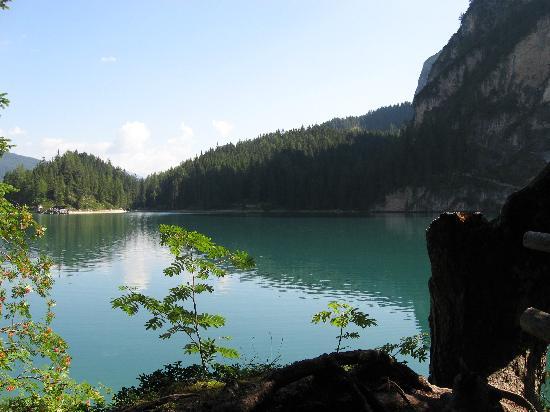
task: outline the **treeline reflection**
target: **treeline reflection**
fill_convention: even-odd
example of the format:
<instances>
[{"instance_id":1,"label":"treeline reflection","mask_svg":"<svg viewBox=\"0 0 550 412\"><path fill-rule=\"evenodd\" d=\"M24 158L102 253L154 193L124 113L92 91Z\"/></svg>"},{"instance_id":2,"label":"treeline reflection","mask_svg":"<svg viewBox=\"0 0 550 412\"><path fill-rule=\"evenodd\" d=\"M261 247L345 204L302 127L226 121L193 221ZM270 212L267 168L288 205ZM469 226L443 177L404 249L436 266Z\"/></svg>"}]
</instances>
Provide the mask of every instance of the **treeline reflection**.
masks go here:
<instances>
[{"instance_id":1,"label":"treeline reflection","mask_svg":"<svg viewBox=\"0 0 550 412\"><path fill-rule=\"evenodd\" d=\"M122 214L56 216L40 215L38 221L48 228L46 235L36 246L53 258L61 274L88 271L97 266L111 263L134 253L134 261L146 261L148 253L160 254L158 242L158 226L164 223L181 225L207 234L219 243L232 248L248 250L257 260L257 271L240 275L241 282L255 282L262 287L276 289L280 292L299 290L304 295L322 294L336 299L373 300L380 305L395 305L414 314L422 329L426 331L429 308L428 286L429 266L425 246L425 230L433 216L391 214L361 218L277 217L247 217L202 215L167 213L130 213ZM142 288L147 287L148 277L146 273L127 274L130 282L143 283Z\"/></svg>"}]
</instances>

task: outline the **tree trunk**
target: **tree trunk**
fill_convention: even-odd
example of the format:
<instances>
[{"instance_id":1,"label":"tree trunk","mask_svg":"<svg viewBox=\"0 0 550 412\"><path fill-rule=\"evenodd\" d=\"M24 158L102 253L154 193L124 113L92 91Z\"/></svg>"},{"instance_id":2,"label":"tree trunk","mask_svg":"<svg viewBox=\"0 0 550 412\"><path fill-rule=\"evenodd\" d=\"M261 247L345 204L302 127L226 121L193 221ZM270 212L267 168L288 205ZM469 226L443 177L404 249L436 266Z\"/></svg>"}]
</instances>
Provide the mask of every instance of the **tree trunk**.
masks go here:
<instances>
[{"instance_id":1,"label":"tree trunk","mask_svg":"<svg viewBox=\"0 0 550 412\"><path fill-rule=\"evenodd\" d=\"M546 365L547 343L523 331L520 326L520 316L529 306L550 312L550 253L526 249L522 243L525 231L550 232L550 167L547 167L529 186L510 196L497 219L489 221L478 213L445 213L431 224L426 234L432 273L429 284L431 298L430 325L432 343L430 367L430 381L438 386L451 387L458 374L473 373L488 380L493 386L520 394L537 404Z\"/></svg>"},{"instance_id":2,"label":"tree trunk","mask_svg":"<svg viewBox=\"0 0 550 412\"><path fill-rule=\"evenodd\" d=\"M529 308L520 316L520 325L523 330L529 334L540 339L550 345L550 314L547 313L534 308Z\"/></svg>"}]
</instances>

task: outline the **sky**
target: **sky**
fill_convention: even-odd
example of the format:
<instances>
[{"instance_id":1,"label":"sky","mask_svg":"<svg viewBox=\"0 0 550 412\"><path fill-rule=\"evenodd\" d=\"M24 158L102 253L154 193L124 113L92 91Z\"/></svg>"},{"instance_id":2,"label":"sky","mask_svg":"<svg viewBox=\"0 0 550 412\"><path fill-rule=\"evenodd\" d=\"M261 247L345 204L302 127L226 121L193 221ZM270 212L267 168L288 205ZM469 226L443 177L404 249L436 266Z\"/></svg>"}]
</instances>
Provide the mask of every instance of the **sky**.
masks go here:
<instances>
[{"instance_id":1,"label":"sky","mask_svg":"<svg viewBox=\"0 0 550 412\"><path fill-rule=\"evenodd\" d=\"M9 11L0 12L0 91L7 92L12 104L0 116L0 131L16 144L14 153L49 159L59 151L76 150L92 153L140 176L167 169L216 145L253 138L263 133L315 124L337 117L363 114L378 107L412 100L423 61L442 48L459 26L459 17L467 8L469 0L247 0L47 0L14 0Z\"/></svg>"}]
</instances>

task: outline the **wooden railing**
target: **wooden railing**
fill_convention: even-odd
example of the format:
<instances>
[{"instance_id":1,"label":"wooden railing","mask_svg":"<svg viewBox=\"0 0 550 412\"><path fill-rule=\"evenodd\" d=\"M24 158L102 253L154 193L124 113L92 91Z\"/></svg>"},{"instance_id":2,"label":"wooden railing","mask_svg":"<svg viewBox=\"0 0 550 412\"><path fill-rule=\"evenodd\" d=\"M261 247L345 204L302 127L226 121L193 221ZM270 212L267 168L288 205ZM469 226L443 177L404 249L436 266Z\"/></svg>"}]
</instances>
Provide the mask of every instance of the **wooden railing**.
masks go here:
<instances>
[{"instance_id":1,"label":"wooden railing","mask_svg":"<svg viewBox=\"0 0 550 412\"><path fill-rule=\"evenodd\" d=\"M550 314L540 310L530 307L524 311L520 318L520 327L527 333L550 344ZM550 253L550 234L548 233L535 232L529 231L524 234L523 241L523 246L529 249Z\"/></svg>"}]
</instances>

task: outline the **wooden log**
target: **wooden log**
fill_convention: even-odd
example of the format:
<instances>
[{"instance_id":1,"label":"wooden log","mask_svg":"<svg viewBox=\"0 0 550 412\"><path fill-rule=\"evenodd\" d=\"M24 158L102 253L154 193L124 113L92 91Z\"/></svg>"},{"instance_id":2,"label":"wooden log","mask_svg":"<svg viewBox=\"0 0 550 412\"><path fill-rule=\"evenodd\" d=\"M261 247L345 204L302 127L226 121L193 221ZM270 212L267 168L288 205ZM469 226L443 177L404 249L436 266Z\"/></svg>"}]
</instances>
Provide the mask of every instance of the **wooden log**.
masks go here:
<instances>
[{"instance_id":1,"label":"wooden log","mask_svg":"<svg viewBox=\"0 0 550 412\"><path fill-rule=\"evenodd\" d=\"M520 325L522 330L546 342L546 343L550 343L550 314L531 307L524 311L520 318Z\"/></svg>"},{"instance_id":2,"label":"wooden log","mask_svg":"<svg viewBox=\"0 0 550 412\"><path fill-rule=\"evenodd\" d=\"M528 231L524 234L523 241L523 246L529 249L546 252L550 253L550 234L541 232Z\"/></svg>"}]
</instances>

